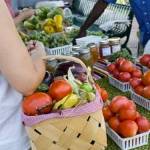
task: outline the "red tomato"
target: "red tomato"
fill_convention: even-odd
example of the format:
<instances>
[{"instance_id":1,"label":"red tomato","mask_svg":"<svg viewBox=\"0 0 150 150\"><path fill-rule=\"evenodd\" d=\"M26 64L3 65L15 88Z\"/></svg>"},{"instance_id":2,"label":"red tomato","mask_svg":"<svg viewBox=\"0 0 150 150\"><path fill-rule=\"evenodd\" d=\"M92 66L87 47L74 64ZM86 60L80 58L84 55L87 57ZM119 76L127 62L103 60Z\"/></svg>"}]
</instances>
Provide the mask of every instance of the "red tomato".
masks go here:
<instances>
[{"instance_id":1,"label":"red tomato","mask_svg":"<svg viewBox=\"0 0 150 150\"><path fill-rule=\"evenodd\" d=\"M125 138L130 137L132 137L136 135L138 130L138 127L135 121L130 120L126 120L122 122L121 122L118 127L118 130L121 136Z\"/></svg>"},{"instance_id":2,"label":"red tomato","mask_svg":"<svg viewBox=\"0 0 150 150\"><path fill-rule=\"evenodd\" d=\"M140 117L141 117L141 115L137 110L136 112L136 119Z\"/></svg>"},{"instance_id":3,"label":"red tomato","mask_svg":"<svg viewBox=\"0 0 150 150\"><path fill-rule=\"evenodd\" d=\"M67 81L63 80L55 80L50 86L49 91L48 92L50 96L51 96L53 100L59 101L60 100L72 92L72 87L71 86Z\"/></svg>"},{"instance_id":4,"label":"red tomato","mask_svg":"<svg viewBox=\"0 0 150 150\"><path fill-rule=\"evenodd\" d=\"M138 85L140 86L136 86L136 88L134 90L137 94L142 96L143 94L144 86L142 85Z\"/></svg>"},{"instance_id":5,"label":"red tomato","mask_svg":"<svg viewBox=\"0 0 150 150\"><path fill-rule=\"evenodd\" d=\"M118 79L119 77L120 72L116 69L114 69L114 71L112 73L115 78Z\"/></svg>"},{"instance_id":6,"label":"red tomato","mask_svg":"<svg viewBox=\"0 0 150 150\"><path fill-rule=\"evenodd\" d=\"M136 88L138 86L142 83L142 80L138 78L134 78L130 79L130 85L133 87L131 88Z\"/></svg>"},{"instance_id":7,"label":"red tomato","mask_svg":"<svg viewBox=\"0 0 150 150\"><path fill-rule=\"evenodd\" d=\"M110 109L109 106L105 106L105 108L104 106L102 110L103 112L104 118L106 121L110 119L113 115L113 114Z\"/></svg>"},{"instance_id":8,"label":"red tomato","mask_svg":"<svg viewBox=\"0 0 150 150\"><path fill-rule=\"evenodd\" d=\"M147 66L150 70L150 60L147 65Z\"/></svg>"},{"instance_id":9,"label":"red tomato","mask_svg":"<svg viewBox=\"0 0 150 150\"><path fill-rule=\"evenodd\" d=\"M150 86L146 86L143 91L143 97L148 98L146 99L150 99Z\"/></svg>"},{"instance_id":10,"label":"red tomato","mask_svg":"<svg viewBox=\"0 0 150 150\"><path fill-rule=\"evenodd\" d=\"M101 95L102 99L104 102L108 100L109 96L106 90L102 88L101 89Z\"/></svg>"},{"instance_id":11,"label":"red tomato","mask_svg":"<svg viewBox=\"0 0 150 150\"><path fill-rule=\"evenodd\" d=\"M141 78L142 76L142 72L138 69L136 70L134 70L131 75L133 76L131 77Z\"/></svg>"},{"instance_id":12,"label":"red tomato","mask_svg":"<svg viewBox=\"0 0 150 150\"><path fill-rule=\"evenodd\" d=\"M143 78L142 77L143 84L147 86L148 85L150 85L150 71L146 71L148 72L144 73Z\"/></svg>"},{"instance_id":13,"label":"red tomato","mask_svg":"<svg viewBox=\"0 0 150 150\"><path fill-rule=\"evenodd\" d=\"M115 116L113 117L111 117L108 122L109 126L116 132L118 132L118 127L120 123L119 119Z\"/></svg>"},{"instance_id":14,"label":"red tomato","mask_svg":"<svg viewBox=\"0 0 150 150\"><path fill-rule=\"evenodd\" d=\"M116 66L119 68L121 64L125 61L126 61L126 59L121 57L117 59L116 62Z\"/></svg>"},{"instance_id":15,"label":"red tomato","mask_svg":"<svg viewBox=\"0 0 150 150\"><path fill-rule=\"evenodd\" d=\"M113 98L111 103L110 104L110 109L113 113L117 113L122 107L128 104L128 99L124 96L117 96Z\"/></svg>"},{"instance_id":16,"label":"red tomato","mask_svg":"<svg viewBox=\"0 0 150 150\"><path fill-rule=\"evenodd\" d=\"M127 72L121 72L119 75L119 80L123 82L128 82L131 78L131 74Z\"/></svg>"},{"instance_id":17,"label":"red tomato","mask_svg":"<svg viewBox=\"0 0 150 150\"><path fill-rule=\"evenodd\" d=\"M133 68L133 63L131 61L127 60L125 61L123 61L120 66L119 69L119 71L124 72L132 72Z\"/></svg>"},{"instance_id":18,"label":"red tomato","mask_svg":"<svg viewBox=\"0 0 150 150\"><path fill-rule=\"evenodd\" d=\"M136 106L134 102L132 100L128 100L127 104L122 107L122 109L132 109L136 110Z\"/></svg>"},{"instance_id":19,"label":"red tomato","mask_svg":"<svg viewBox=\"0 0 150 150\"><path fill-rule=\"evenodd\" d=\"M101 87L97 84L95 84L96 87L99 92L99 93L101 96L103 101L106 102L108 100L109 96L107 92L104 88L99 88Z\"/></svg>"},{"instance_id":20,"label":"red tomato","mask_svg":"<svg viewBox=\"0 0 150 150\"><path fill-rule=\"evenodd\" d=\"M115 96L112 100L112 101L116 101L120 99L128 100L128 98L124 96Z\"/></svg>"},{"instance_id":21,"label":"red tomato","mask_svg":"<svg viewBox=\"0 0 150 150\"><path fill-rule=\"evenodd\" d=\"M120 121L127 120L133 120L133 122L136 118L136 110L134 109L120 109L119 114L118 112L119 119Z\"/></svg>"},{"instance_id":22,"label":"red tomato","mask_svg":"<svg viewBox=\"0 0 150 150\"><path fill-rule=\"evenodd\" d=\"M149 131L150 128L149 121L147 118L143 117L140 117L136 119L136 122L138 126L138 132L141 133Z\"/></svg>"},{"instance_id":23,"label":"red tomato","mask_svg":"<svg viewBox=\"0 0 150 150\"><path fill-rule=\"evenodd\" d=\"M30 116L34 116L35 115L49 113L51 111L52 107L52 100L50 96L48 94L40 92L37 92L33 94L24 98L22 106L23 106L23 109L24 113Z\"/></svg>"},{"instance_id":24,"label":"red tomato","mask_svg":"<svg viewBox=\"0 0 150 150\"><path fill-rule=\"evenodd\" d=\"M149 65L148 64L149 61L150 63L150 54L144 54L146 55L142 55L144 56L140 58L140 63L145 66Z\"/></svg>"},{"instance_id":25,"label":"red tomato","mask_svg":"<svg viewBox=\"0 0 150 150\"><path fill-rule=\"evenodd\" d=\"M108 64L107 70L111 73L115 70L113 69L117 69L116 68L115 64L110 64L109 66Z\"/></svg>"}]
</instances>

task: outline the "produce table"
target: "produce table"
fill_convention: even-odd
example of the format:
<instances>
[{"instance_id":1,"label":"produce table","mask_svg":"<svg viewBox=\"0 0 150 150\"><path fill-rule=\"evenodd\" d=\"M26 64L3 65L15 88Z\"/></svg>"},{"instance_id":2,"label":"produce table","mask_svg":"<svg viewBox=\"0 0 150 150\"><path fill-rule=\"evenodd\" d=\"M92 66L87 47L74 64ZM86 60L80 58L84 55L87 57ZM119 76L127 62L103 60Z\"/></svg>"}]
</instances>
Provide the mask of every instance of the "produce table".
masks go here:
<instances>
[{"instance_id":1,"label":"produce table","mask_svg":"<svg viewBox=\"0 0 150 150\"><path fill-rule=\"evenodd\" d=\"M103 88L107 89L108 92L110 97L109 96L110 101L114 96L120 95L124 95L128 97L130 97L130 93L128 92L124 93L110 85L107 78L104 78L99 80L96 82L102 86L100 87L105 87ZM120 149L108 136L108 145L106 149L107 150L120 150ZM141 114L149 119L150 119L150 111L147 110L142 107L137 105L137 108L138 110ZM150 138L149 140L149 144L145 146L140 147L133 150L150 150Z\"/></svg>"},{"instance_id":2,"label":"produce table","mask_svg":"<svg viewBox=\"0 0 150 150\"><path fill-rule=\"evenodd\" d=\"M34 16L27 20L22 24L24 30L21 31L20 34L25 43L30 40L38 40L42 42L43 42L44 46L50 50L52 51L52 48L61 47L65 45L69 45L72 41L74 37L78 34L79 30L75 29L69 32L63 32L63 29L66 27L62 25L67 21L63 19L62 10L57 9L52 11L53 12L47 12L49 10L43 9L38 9L37 14L37 16ZM124 93L115 88L108 83L108 79L106 78L102 78L104 79L97 80L98 84L102 87L106 89L109 94L109 98L110 100L115 96L119 95L123 95L126 96L130 98L130 93L128 92ZM92 57L89 51L89 53L84 54L80 54L79 57L87 66L93 67ZM120 148L113 141L113 140L108 137L108 145L106 149L107 150L120 150ZM138 111L144 116L150 119L150 112L142 107L138 106L137 107ZM149 143L148 145L137 148L134 150L150 150L150 140L149 138ZM90 32L89 30L88 34L91 35L95 35L95 34L102 37L104 35L100 32ZM131 59L129 54L124 51L121 55L129 59ZM120 57L120 53L117 54L119 55L115 54L111 58L113 62L116 58L116 57ZM54 16L51 18L47 19L48 14ZM46 14L45 18L43 18L43 15L43 14L47 13ZM42 17L40 20L38 17ZM51 54L48 53L48 55L52 55ZM59 53L59 55L61 54L63 53ZM71 20L67 20L68 21L70 21ZM63 50L66 51L66 50L67 49ZM57 55L55 54L54 54L53 55Z\"/></svg>"}]
</instances>

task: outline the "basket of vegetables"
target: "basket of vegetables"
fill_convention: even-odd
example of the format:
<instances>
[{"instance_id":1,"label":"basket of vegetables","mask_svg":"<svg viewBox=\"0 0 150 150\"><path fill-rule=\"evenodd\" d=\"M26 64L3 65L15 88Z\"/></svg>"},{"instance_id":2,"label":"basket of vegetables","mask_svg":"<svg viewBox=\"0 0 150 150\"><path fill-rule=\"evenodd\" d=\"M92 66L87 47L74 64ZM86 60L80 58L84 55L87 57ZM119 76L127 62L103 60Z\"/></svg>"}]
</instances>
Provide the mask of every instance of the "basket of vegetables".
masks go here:
<instances>
[{"instance_id":1,"label":"basket of vegetables","mask_svg":"<svg viewBox=\"0 0 150 150\"><path fill-rule=\"evenodd\" d=\"M143 107L148 110L150 110L150 71L148 71L144 73L141 78L135 78L130 81L130 84L132 88L130 92L131 92L131 98L139 105Z\"/></svg>"},{"instance_id":2,"label":"basket of vegetables","mask_svg":"<svg viewBox=\"0 0 150 150\"><path fill-rule=\"evenodd\" d=\"M137 111L135 103L131 100L124 96L117 96L113 98L110 104L105 106L103 109L103 111L104 117L107 123L106 125L107 129L107 133L118 146L123 150L127 150L139 147L145 145L147 145L149 141L150 122L147 118L143 116Z\"/></svg>"},{"instance_id":3,"label":"basket of vegetables","mask_svg":"<svg viewBox=\"0 0 150 150\"><path fill-rule=\"evenodd\" d=\"M43 7L35 9L35 15L32 16L20 24L20 28L19 29L18 28L20 35L25 43L31 40L37 40L43 43L46 48L46 51L48 55L66 55L66 54L70 55L72 50L72 47L70 37L69 39L64 31L66 26L64 21L65 21L63 9L61 8L49 8Z\"/></svg>"},{"instance_id":4,"label":"basket of vegetables","mask_svg":"<svg viewBox=\"0 0 150 150\"><path fill-rule=\"evenodd\" d=\"M130 89L130 83L129 83L131 79L136 78L140 78L142 77L142 73L140 69L135 66L132 62L126 59L122 58L118 58L115 62L108 65L107 69L108 71L111 75L109 75L109 80L110 84L124 92L129 91Z\"/></svg>"},{"instance_id":5,"label":"basket of vegetables","mask_svg":"<svg viewBox=\"0 0 150 150\"><path fill-rule=\"evenodd\" d=\"M46 61L50 61L54 59L61 60L66 60L64 68L64 64L58 65L57 69L53 74L53 78L51 75L50 81L46 80L47 81L42 84L46 83L49 87L41 85L38 89L38 92L36 92L32 95L24 98L22 106L23 106L23 121L26 126L28 126L29 132L29 136L38 150L55 150L53 149L66 150L89 149L93 150L98 149L105 149L106 144L107 145L105 124L102 113L102 102L98 91L95 87L95 84L92 77L90 71L86 67L82 61L76 58L68 56L57 56L52 55L45 58ZM73 65L69 62L71 61Z\"/></svg>"}]
</instances>

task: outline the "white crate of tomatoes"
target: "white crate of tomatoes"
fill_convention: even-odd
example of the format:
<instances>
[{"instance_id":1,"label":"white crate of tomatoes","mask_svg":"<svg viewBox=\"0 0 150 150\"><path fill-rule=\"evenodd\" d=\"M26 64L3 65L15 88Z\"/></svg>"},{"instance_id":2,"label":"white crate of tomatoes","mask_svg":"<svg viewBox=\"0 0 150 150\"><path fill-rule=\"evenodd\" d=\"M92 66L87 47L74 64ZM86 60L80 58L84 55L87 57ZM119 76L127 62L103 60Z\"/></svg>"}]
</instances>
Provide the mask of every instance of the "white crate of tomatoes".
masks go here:
<instances>
[{"instance_id":1,"label":"white crate of tomatoes","mask_svg":"<svg viewBox=\"0 0 150 150\"><path fill-rule=\"evenodd\" d=\"M134 102L128 99L127 97L123 96L117 96L113 98L111 103L103 108L103 113L105 120L107 123L106 125L107 129L107 133L121 149L126 150L142 146L148 144L149 135L150 127L150 123L148 119L143 116L136 110L136 106Z\"/></svg>"},{"instance_id":2,"label":"white crate of tomatoes","mask_svg":"<svg viewBox=\"0 0 150 150\"><path fill-rule=\"evenodd\" d=\"M141 78L132 78L134 79L130 80L130 84L132 88L131 93L131 97L135 102L141 106L142 106L147 109L150 110L150 71L146 71L148 72L145 72Z\"/></svg>"},{"instance_id":3,"label":"white crate of tomatoes","mask_svg":"<svg viewBox=\"0 0 150 150\"><path fill-rule=\"evenodd\" d=\"M129 91L130 89L130 85L129 83L130 79L135 78L140 78L142 77L142 73L140 69L136 68L134 64L130 61L123 58L118 58L115 62L108 65L107 68L108 72L110 73L109 80L110 84L124 92Z\"/></svg>"}]
</instances>

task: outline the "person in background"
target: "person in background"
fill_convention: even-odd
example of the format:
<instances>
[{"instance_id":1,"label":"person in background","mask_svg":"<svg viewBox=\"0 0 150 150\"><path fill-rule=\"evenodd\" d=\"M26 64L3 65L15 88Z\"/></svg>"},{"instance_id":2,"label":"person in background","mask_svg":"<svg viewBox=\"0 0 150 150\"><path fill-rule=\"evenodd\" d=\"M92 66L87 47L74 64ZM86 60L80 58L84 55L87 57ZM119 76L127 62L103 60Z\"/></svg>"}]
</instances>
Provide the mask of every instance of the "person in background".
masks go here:
<instances>
[{"instance_id":1,"label":"person in background","mask_svg":"<svg viewBox=\"0 0 150 150\"><path fill-rule=\"evenodd\" d=\"M16 25L16 26L21 22L27 18L28 18L34 14L34 10L32 9L27 9L23 11L20 13L19 14L19 10L17 8L17 4L15 9L13 6L13 3L15 5L14 1L15 2L17 1L13 0L5 0L5 1L10 12L13 18Z\"/></svg>"},{"instance_id":2,"label":"person in background","mask_svg":"<svg viewBox=\"0 0 150 150\"><path fill-rule=\"evenodd\" d=\"M150 43L150 0L129 0L131 6L137 20L139 24L140 32L140 41L143 47L148 43ZM78 37L82 37L86 35L86 31L98 18L104 11L108 4L110 3L114 3L117 1L115 0L98 0L95 5L84 24L81 26L79 35L78 36Z\"/></svg>"},{"instance_id":3,"label":"person in background","mask_svg":"<svg viewBox=\"0 0 150 150\"><path fill-rule=\"evenodd\" d=\"M28 47L32 47L32 51L29 53L27 49L21 39L17 31L13 20L8 9L4 0L0 0L0 19L1 17L0 26L0 83L0 150L29 150L30 146L29 140L27 135L25 129L24 125L22 124L21 115L22 111L21 106L23 96L27 96L33 93L42 81L44 77L45 73L45 64L42 59L42 57L46 56L45 52L44 47L40 42L36 42L33 48L33 42L29 43Z\"/></svg>"},{"instance_id":4,"label":"person in background","mask_svg":"<svg viewBox=\"0 0 150 150\"><path fill-rule=\"evenodd\" d=\"M34 14L34 10L32 9L33 8L36 6L34 5L38 2L44 1L46 0L5 0L6 3L14 19L16 25L17 25L24 20L29 17L33 15ZM65 2L69 2L71 6L72 3L72 0L65 0ZM30 8L31 9L29 9L26 9L20 12L19 8L20 9L24 9L23 8ZM49 0L52 1L54 0Z\"/></svg>"}]
</instances>

